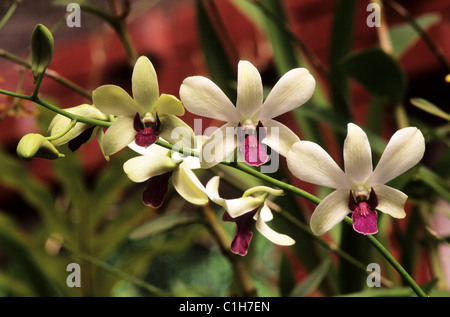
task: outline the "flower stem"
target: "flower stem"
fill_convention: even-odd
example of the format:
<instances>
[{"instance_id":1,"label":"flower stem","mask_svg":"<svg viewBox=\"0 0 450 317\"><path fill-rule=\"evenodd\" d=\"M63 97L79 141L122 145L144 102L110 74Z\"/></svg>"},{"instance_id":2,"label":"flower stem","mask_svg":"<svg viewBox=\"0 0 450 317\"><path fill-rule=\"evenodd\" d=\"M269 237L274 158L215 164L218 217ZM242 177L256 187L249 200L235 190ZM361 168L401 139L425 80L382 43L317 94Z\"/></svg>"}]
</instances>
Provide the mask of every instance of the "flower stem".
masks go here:
<instances>
[{"instance_id":1,"label":"flower stem","mask_svg":"<svg viewBox=\"0 0 450 317\"><path fill-rule=\"evenodd\" d=\"M70 113L51 104L41 99L37 96L33 95L31 96L14 92L11 92L6 90L0 89L0 94L2 94L34 102L52 111L62 115L76 121L93 125L107 128L111 125L111 121L105 121L86 117Z\"/></svg>"}]
</instances>

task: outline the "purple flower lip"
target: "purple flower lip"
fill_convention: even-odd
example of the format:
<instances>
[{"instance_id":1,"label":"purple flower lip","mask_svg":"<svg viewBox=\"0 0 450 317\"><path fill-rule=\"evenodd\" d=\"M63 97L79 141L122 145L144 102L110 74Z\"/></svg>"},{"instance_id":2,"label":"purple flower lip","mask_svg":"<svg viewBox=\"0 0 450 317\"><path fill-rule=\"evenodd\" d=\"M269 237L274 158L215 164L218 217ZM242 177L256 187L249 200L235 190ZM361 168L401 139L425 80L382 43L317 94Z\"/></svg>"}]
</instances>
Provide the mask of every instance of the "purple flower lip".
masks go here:
<instances>
[{"instance_id":1,"label":"purple flower lip","mask_svg":"<svg viewBox=\"0 0 450 317\"><path fill-rule=\"evenodd\" d=\"M158 115L156 115L156 122L152 122L150 121L143 123L139 114L140 113L136 113L133 125L136 132L135 139L136 144L145 148L155 143L159 139L160 121Z\"/></svg>"},{"instance_id":2,"label":"purple flower lip","mask_svg":"<svg viewBox=\"0 0 450 317\"><path fill-rule=\"evenodd\" d=\"M348 203L349 208L352 212L353 227L356 232L363 234L374 234L378 232L377 223L377 215L376 208L378 205L378 199L375 192L372 187L368 197L364 196L360 196L354 197L353 193L350 190L349 205Z\"/></svg>"},{"instance_id":3,"label":"purple flower lip","mask_svg":"<svg viewBox=\"0 0 450 317\"><path fill-rule=\"evenodd\" d=\"M260 121L255 129L248 129L242 128L240 123L238 127L239 132L240 150L247 164L254 166L259 166L267 162L268 158L264 145L260 143L266 136L266 130Z\"/></svg>"}]
</instances>

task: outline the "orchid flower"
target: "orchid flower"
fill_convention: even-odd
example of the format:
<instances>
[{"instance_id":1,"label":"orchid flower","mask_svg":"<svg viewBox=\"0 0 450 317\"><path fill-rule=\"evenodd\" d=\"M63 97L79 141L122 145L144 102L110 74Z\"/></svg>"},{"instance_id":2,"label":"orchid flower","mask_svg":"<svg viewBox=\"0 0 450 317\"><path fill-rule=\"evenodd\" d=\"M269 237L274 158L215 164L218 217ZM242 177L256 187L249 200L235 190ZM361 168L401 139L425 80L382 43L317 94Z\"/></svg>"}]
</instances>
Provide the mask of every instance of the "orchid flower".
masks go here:
<instances>
[{"instance_id":1,"label":"orchid flower","mask_svg":"<svg viewBox=\"0 0 450 317\"><path fill-rule=\"evenodd\" d=\"M122 149L134 141L137 145L145 148L153 144L161 137L173 144L178 140L172 140L171 135L172 131L177 127L188 127L183 121L175 116L180 116L184 114L184 108L180 101L174 96L166 94L159 95L159 89L156 72L150 60L146 56L141 56L137 61L134 67L132 77L132 88L133 98L123 89L115 85L104 85L98 88L93 91L93 101L96 107L106 114L114 115L118 116L105 133L104 142L104 148L106 155L111 155Z\"/></svg>"},{"instance_id":2,"label":"orchid flower","mask_svg":"<svg viewBox=\"0 0 450 317\"><path fill-rule=\"evenodd\" d=\"M231 245L231 251L242 256L246 255L253 235L251 228L251 219L256 220L256 229L268 239L275 244L287 246L296 243L293 239L286 235L280 234L271 229L266 223L274 218L266 200L269 193L278 196L282 195L283 191L264 186L260 186L254 187L246 191L241 198L227 199L220 197L219 192L219 188L220 176L215 176L206 184L206 191L210 199L217 204L223 207L225 210L222 220L236 223L236 233ZM257 192L264 192L264 194L256 197L250 195Z\"/></svg>"},{"instance_id":3,"label":"orchid flower","mask_svg":"<svg viewBox=\"0 0 450 317\"><path fill-rule=\"evenodd\" d=\"M306 141L301 141L293 145L292 149L289 153L287 159L288 168L296 177L304 181L336 189L319 203L310 220L310 225L314 234L321 235L327 232L344 219L348 213L352 211L353 226L354 230L363 234L374 234L378 232L376 209L395 218L404 218L406 214L404 208L407 198L406 194L384 184L411 168L419 162L423 156L425 149L425 142L422 133L416 127L409 127L398 130L392 137L388 143L375 169L372 171L372 158L370 145L367 136L361 128L351 122L348 126L348 132L344 145L343 153L345 173L319 145Z\"/></svg>"},{"instance_id":4,"label":"orchid flower","mask_svg":"<svg viewBox=\"0 0 450 317\"><path fill-rule=\"evenodd\" d=\"M249 61L240 61L238 65L237 94L236 108L220 88L210 80L201 76L188 77L183 82L180 89L180 97L186 109L194 114L227 122L212 133L209 140L204 145L203 152L208 148L214 149L214 154L207 158L204 153L201 163L203 168L209 168L223 161L238 145L234 137L227 133L228 129L238 129L240 150L247 164L258 166L266 162L268 157L261 142L285 157L293 143L299 141L298 135L281 123L272 119L302 105L312 96L315 86L315 80L306 68L296 68L286 73L273 88L263 104L263 89L261 77L257 69Z\"/></svg>"},{"instance_id":5,"label":"orchid flower","mask_svg":"<svg viewBox=\"0 0 450 317\"><path fill-rule=\"evenodd\" d=\"M55 146L59 146L68 143L69 149L73 151L77 150L81 145L89 141L92 135L96 136L103 153L103 138L104 134L101 127L80 122L76 122L72 128L71 125L71 119L58 113L51 122L48 129L48 133L50 136L51 143ZM108 116L104 114L98 109L95 106L87 104L83 104L75 107L64 109L69 113L93 119L102 120L108 120Z\"/></svg>"},{"instance_id":6,"label":"orchid flower","mask_svg":"<svg viewBox=\"0 0 450 317\"><path fill-rule=\"evenodd\" d=\"M145 205L157 208L161 206L168 189L170 177L175 189L181 196L189 202L196 205L204 205L208 203L208 198L205 188L192 170L200 168L199 158L192 156L183 156L178 152L170 150L158 145L146 148L139 146L133 142L129 144L129 148L142 155L130 159L124 163L123 168L128 177L133 181L138 183L148 181L142 196L143 201ZM202 143L199 137L197 141L197 146L201 146Z\"/></svg>"}]
</instances>

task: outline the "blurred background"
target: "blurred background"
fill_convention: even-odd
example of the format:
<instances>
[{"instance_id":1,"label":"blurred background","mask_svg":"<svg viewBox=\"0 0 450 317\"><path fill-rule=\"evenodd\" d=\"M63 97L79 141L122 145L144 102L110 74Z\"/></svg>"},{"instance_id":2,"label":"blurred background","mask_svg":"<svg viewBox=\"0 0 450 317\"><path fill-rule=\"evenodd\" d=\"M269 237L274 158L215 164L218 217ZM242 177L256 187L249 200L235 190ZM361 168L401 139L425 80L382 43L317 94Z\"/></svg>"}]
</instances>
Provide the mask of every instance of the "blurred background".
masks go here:
<instances>
[{"instance_id":1,"label":"blurred background","mask_svg":"<svg viewBox=\"0 0 450 317\"><path fill-rule=\"evenodd\" d=\"M339 275L338 271L327 274L316 270L327 253L305 233L293 248L275 247L255 231L249 256L241 258L224 253L201 213L171 190L161 210L151 210L139 201L144 184L133 184L122 172L122 163L134 154L124 151L106 163L95 139L73 153L65 149L66 158L55 161L36 159L29 162L21 161L15 154L17 144L23 135L33 132L44 134L54 114L32 103L0 95L0 296L220 296L235 295L286 296L309 278L313 283L297 292L297 296L322 296L360 292L367 289L361 281L368 275L358 269L359 282L347 289L335 281L331 275ZM183 79L194 74L215 78L207 59L203 28L214 28L223 47L233 76L239 60L249 60L260 70L264 85L270 87L282 76L282 71L273 38L261 17L268 14L252 1L137 0L123 1L92 1L81 2L103 10L111 17L123 16L136 56L145 55L151 60L157 72L160 92L177 95ZM88 94L84 95L47 76L42 84L39 96L64 109L91 102L88 95L101 84L116 84L130 92L133 60L114 28L94 10L81 10L79 27L68 27L66 23L68 1L0 0L0 19L4 18L12 7L16 7L0 30L0 89L31 94L34 87L31 72L10 56L29 61L31 34L36 24L43 24L52 30L55 42L54 56L49 69L54 76L68 79ZM287 0L278 2L284 13L281 24L289 27L286 37L293 36L294 49L315 75L325 97L333 100L333 89L321 69L334 70L333 56L350 52L356 52L380 45L380 28L366 26L368 1L351 1L353 11L338 15L341 1ZM389 231L382 239L420 285L428 284L443 292L450 288L450 252L447 244L450 233L449 207L446 199L436 199L434 192L448 188L448 178L441 172L445 182L434 188L410 181L406 186L409 197L426 199L446 212L424 218L423 211L409 212L406 219L393 225L387 220ZM423 38L407 28L407 18L387 4L383 10L386 26L399 31L392 37L408 47L394 57L406 78L403 110L413 122L417 118L427 127L445 127L448 121L417 108L408 101L412 98L423 98L450 112L449 83L444 80L449 71ZM398 1L421 26L446 58L450 58L450 2L446 0ZM398 129L394 108L391 104L373 112L374 94L358 81L348 81L350 116L343 119L365 126L371 116L378 115L378 133L384 141ZM431 169L445 167L449 144L439 139L431 139L423 163ZM303 116L317 124L325 140L335 141L333 128L308 106ZM81 265L82 288L70 288L66 286L67 265L74 262ZM393 284L384 285L387 289L394 287L398 295L411 294L396 273L383 265L383 273ZM296 114L289 113L278 118L304 138L309 138ZM312 204L292 198L301 215L297 218L305 223L314 209ZM250 292L237 281L236 269L242 262L251 284ZM319 195L323 192L284 173L281 178ZM330 142L327 148L339 162L342 143ZM240 196L243 189L231 186L223 189L231 198ZM243 175L230 170L220 170L234 181L243 182ZM222 224L231 239L234 233L233 224ZM181 118L193 127L194 116L187 113ZM211 24L207 24L198 15L203 7ZM448 239L437 242L429 237L431 232ZM203 128L221 123L203 120ZM201 176L206 182L211 173L203 170ZM339 39L338 28L348 35ZM219 221L222 212L213 208ZM333 255L337 267L342 260ZM279 229L290 225L280 223Z\"/></svg>"}]
</instances>

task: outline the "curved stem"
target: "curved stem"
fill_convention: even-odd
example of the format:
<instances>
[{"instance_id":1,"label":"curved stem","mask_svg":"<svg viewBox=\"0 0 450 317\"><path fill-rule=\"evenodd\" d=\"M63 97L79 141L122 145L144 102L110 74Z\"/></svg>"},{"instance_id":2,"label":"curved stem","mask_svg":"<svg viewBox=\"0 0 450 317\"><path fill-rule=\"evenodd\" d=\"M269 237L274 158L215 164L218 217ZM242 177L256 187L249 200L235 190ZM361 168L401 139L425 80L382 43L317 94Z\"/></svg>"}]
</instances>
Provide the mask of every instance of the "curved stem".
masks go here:
<instances>
[{"instance_id":1,"label":"curved stem","mask_svg":"<svg viewBox=\"0 0 450 317\"><path fill-rule=\"evenodd\" d=\"M0 88L0 94L2 94L34 102L52 111L62 115L76 121L93 125L107 128L111 125L111 121L106 121L95 119L89 118L82 116L70 113L51 104L43 100L36 96L31 96L23 94L7 91Z\"/></svg>"},{"instance_id":2,"label":"curved stem","mask_svg":"<svg viewBox=\"0 0 450 317\"><path fill-rule=\"evenodd\" d=\"M74 127L77 122L77 120L72 119L69 125L60 133L56 135L47 137L45 138L49 141L55 140L60 138L66 134Z\"/></svg>"}]
</instances>

